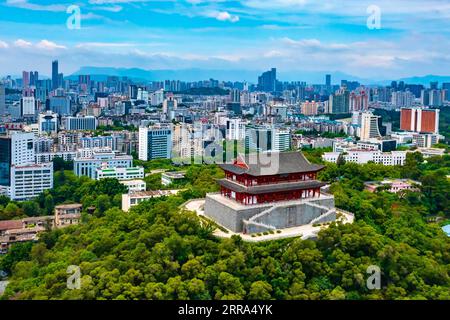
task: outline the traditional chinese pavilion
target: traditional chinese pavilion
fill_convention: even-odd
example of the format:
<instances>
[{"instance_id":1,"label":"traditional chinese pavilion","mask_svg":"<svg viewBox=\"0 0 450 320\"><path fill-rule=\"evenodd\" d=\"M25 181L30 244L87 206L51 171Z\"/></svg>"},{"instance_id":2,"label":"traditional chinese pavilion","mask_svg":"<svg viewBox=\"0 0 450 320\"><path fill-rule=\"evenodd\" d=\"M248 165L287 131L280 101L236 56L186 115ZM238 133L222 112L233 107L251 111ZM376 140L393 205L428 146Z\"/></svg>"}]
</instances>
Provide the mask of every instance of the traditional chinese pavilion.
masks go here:
<instances>
[{"instance_id":1,"label":"traditional chinese pavilion","mask_svg":"<svg viewBox=\"0 0 450 320\"><path fill-rule=\"evenodd\" d=\"M336 220L336 211L334 199L332 195L321 193L321 188L324 184L316 180L318 172L322 170L324 166L312 164L299 152L285 152L283 153L265 153L245 155L241 155L232 163L219 165L225 172L225 178L218 181L221 189L220 193L211 193L206 195L204 210L204 214L220 225L233 232L247 234L258 233L334 221Z\"/></svg>"},{"instance_id":2,"label":"traditional chinese pavilion","mask_svg":"<svg viewBox=\"0 0 450 320\"><path fill-rule=\"evenodd\" d=\"M232 199L244 205L251 205L303 199L308 198L320 197L320 189L324 184L316 180L318 172L325 167L321 165L312 164L299 152L286 152L281 153L240 155L232 164L223 164L219 166L225 171L226 178L218 181L221 188L221 192L222 196Z\"/></svg>"}]
</instances>

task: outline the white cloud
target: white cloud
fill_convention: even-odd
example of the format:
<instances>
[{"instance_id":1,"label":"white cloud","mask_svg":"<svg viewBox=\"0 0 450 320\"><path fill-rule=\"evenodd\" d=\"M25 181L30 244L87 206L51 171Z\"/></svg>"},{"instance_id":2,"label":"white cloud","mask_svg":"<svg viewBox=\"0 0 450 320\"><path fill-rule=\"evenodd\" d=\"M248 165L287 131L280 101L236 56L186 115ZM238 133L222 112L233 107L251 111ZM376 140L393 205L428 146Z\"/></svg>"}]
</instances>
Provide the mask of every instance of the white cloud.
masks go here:
<instances>
[{"instance_id":1,"label":"white cloud","mask_svg":"<svg viewBox=\"0 0 450 320\"><path fill-rule=\"evenodd\" d=\"M31 3L27 1L29 0L6 0L6 5L8 6L37 11L42 11L61 12L65 12L67 8L67 6L62 4L42 5Z\"/></svg>"},{"instance_id":2,"label":"white cloud","mask_svg":"<svg viewBox=\"0 0 450 320\"><path fill-rule=\"evenodd\" d=\"M230 14L229 12L225 11L214 11L216 12L212 12L209 14L210 16L215 18L220 21L229 21L233 23L238 22L239 20L239 16Z\"/></svg>"},{"instance_id":3,"label":"white cloud","mask_svg":"<svg viewBox=\"0 0 450 320\"><path fill-rule=\"evenodd\" d=\"M282 41L282 42L289 45L296 47L300 47L313 49L320 50L344 50L349 49L349 45L348 44L340 43L328 43L330 44L322 43L320 40L316 39L308 39L294 40L290 38L286 37L280 40Z\"/></svg>"},{"instance_id":4,"label":"white cloud","mask_svg":"<svg viewBox=\"0 0 450 320\"><path fill-rule=\"evenodd\" d=\"M19 39L15 41L14 44L15 47L24 48L28 48L32 46L32 43L24 40L23 39Z\"/></svg>"},{"instance_id":5,"label":"white cloud","mask_svg":"<svg viewBox=\"0 0 450 320\"><path fill-rule=\"evenodd\" d=\"M0 49L4 49L9 48L9 47L8 43L5 42L0 40Z\"/></svg>"},{"instance_id":6,"label":"white cloud","mask_svg":"<svg viewBox=\"0 0 450 320\"><path fill-rule=\"evenodd\" d=\"M92 8L92 10L105 11L112 12L116 13L122 11L123 9L123 7L118 5L114 5L112 6L97 6Z\"/></svg>"},{"instance_id":7,"label":"white cloud","mask_svg":"<svg viewBox=\"0 0 450 320\"><path fill-rule=\"evenodd\" d=\"M67 49L65 46L56 44L56 43L46 40L41 40L40 42L36 44L36 46L38 49L49 50L63 49Z\"/></svg>"}]
</instances>

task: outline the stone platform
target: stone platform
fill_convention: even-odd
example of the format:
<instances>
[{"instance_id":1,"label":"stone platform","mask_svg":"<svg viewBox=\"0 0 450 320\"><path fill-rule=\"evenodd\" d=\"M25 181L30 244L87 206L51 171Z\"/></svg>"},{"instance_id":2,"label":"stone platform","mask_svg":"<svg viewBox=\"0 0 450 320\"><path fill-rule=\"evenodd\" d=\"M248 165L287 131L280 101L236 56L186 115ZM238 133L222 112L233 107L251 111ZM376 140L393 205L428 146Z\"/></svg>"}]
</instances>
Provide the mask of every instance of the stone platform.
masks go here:
<instances>
[{"instance_id":1,"label":"stone platform","mask_svg":"<svg viewBox=\"0 0 450 320\"><path fill-rule=\"evenodd\" d=\"M264 232L274 230L293 228L301 226L336 221L336 212L334 198L332 195L323 194L318 197L281 202L268 203L252 205L243 205L218 193L216 194L208 194L205 201L204 214L230 231L237 233L251 234Z\"/></svg>"}]
</instances>

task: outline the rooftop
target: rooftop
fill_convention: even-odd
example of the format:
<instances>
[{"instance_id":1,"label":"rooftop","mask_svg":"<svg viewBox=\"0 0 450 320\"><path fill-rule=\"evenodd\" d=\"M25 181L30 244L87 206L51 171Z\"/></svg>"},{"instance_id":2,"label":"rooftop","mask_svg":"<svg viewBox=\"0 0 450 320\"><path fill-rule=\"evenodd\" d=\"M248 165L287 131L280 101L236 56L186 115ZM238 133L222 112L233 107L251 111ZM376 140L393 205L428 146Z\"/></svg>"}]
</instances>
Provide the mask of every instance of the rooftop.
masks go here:
<instances>
[{"instance_id":1,"label":"rooftop","mask_svg":"<svg viewBox=\"0 0 450 320\"><path fill-rule=\"evenodd\" d=\"M14 229L20 229L22 226L22 221L20 220L7 220L5 221L0 221L0 231L2 231Z\"/></svg>"},{"instance_id":2,"label":"rooftop","mask_svg":"<svg viewBox=\"0 0 450 320\"><path fill-rule=\"evenodd\" d=\"M311 164L304 156L301 152L267 152L269 153L264 153L245 155L246 156L240 155L234 164L223 164L219 166L223 169L239 175L244 174L255 176L260 176L277 175L293 173L312 172L316 172L321 170L325 167L323 165Z\"/></svg>"},{"instance_id":3,"label":"rooftop","mask_svg":"<svg viewBox=\"0 0 450 320\"><path fill-rule=\"evenodd\" d=\"M65 210L70 209L75 209L80 208L83 206L80 204L65 204L61 205L55 206L55 209L59 209L62 210L67 209Z\"/></svg>"},{"instance_id":4,"label":"rooftop","mask_svg":"<svg viewBox=\"0 0 450 320\"><path fill-rule=\"evenodd\" d=\"M133 192L129 194L130 198L142 198L151 197L164 196L168 196L174 194L169 190L156 190L154 191L141 191Z\"/></svg>"}]
</instances>

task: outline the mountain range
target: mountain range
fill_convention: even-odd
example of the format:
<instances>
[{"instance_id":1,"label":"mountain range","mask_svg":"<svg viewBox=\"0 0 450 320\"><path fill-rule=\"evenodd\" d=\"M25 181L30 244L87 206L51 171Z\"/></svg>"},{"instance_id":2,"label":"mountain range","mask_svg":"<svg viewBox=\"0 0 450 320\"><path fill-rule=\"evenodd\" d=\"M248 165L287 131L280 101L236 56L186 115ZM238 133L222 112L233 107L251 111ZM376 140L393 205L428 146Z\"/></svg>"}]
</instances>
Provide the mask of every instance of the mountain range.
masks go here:
<instances>
[{"instance_id":1,"label":"mountain range","mask_svg":"<svg viewBox=\"0 0 450 320\"><path fill-rule=\"evenodd\" d=\"M222 81L246 81L250 83L257 83L258 77L263 72L260 70L232 70L210 69L199 69L159 70L147 70L139 68L125 68L103 67L84 66L74 73L65 78L77 80L78 75L83 75L90 74L92 80L103 81L109 76L127 77L136 81L153 81L174 80L187 81L191 82L209 79L214 79ZM278 71L278 79L282 81L304 81L310 84L320 84L325 83L325 74L331 74L333 84L339 84L342 80L357 81L366 85L389 85L392 80L403 81L408 84L421 84L427 86L435 80L441 84L445 82L450 82L450 76L432 75L417 76L395 79L366 79L337 71L333 72L289 71L288 72Z\"/></svg>"}]
</instances>

